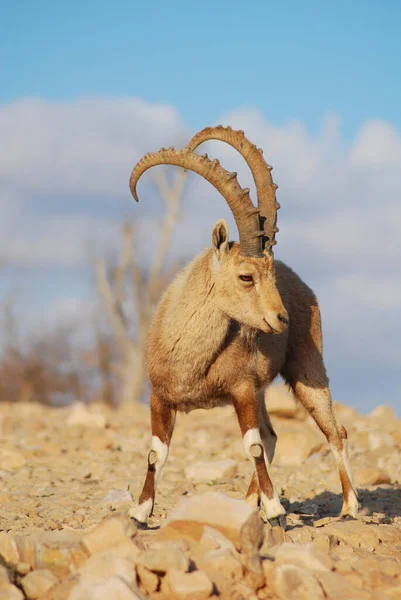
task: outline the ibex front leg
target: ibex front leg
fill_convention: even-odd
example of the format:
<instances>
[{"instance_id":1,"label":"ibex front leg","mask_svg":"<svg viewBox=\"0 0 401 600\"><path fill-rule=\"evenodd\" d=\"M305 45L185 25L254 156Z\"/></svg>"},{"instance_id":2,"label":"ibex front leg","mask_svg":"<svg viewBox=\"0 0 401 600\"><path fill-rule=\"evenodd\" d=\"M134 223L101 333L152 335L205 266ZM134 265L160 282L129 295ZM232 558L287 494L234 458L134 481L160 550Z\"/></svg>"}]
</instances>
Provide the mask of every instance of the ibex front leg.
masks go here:
<instances>
[{"instance_id":1,"label":"ibex front leg","mask_svg":"<svg viewBox=\"0 0 401 600\"><path fill-rule=\"evenodd\" d=\"M274 456L275 446L276 446L277 436L274 430L267 412L265 402L265 393L264 390L259 393L259 428L265 454L265 459L267 462L267 468L269 468ZM253 475L246 497L246 501L256 508L260 506L260 491L256 471Z\"/></svg>"},{"instance_id":2,"label":"ibex front leg","mask_svg":"<svg viewBox=\"0 0 401 600\"><path fill-rule=\"evenodd\" d=\"M233 397L233 401L243 438L244 449L247 456L253 464L257 481L259 485L261 503L265 511L267 519L275 524L280 516L285 515L285 510L281 504L277 493L274 488L268 473L267 464L264 448L260 432L260 420L258 406L258 398L257 393L253 387L243 386L242 389L238 389ZM285 518L279 521L285 522Z\"/></svg>"},{"instance_id":3,"label":"ibex front leg","mask_svg":"<svg viewBox=\"0 0 401 600\"><path fill-rule=\"evenodd\" d=\"M174 408L160 400L156 395L152 393L150 400L151 421L152 435L151 449L148 456L148 465L146 477L142 492L139 498L138 505L130 510L130 516L137 522L139 526L146 527L148 517L152 515L154 504L156 490L161 471L167 459L168 455L169 446L174 427L176 412Z\"/></svg>"}]
</instances>

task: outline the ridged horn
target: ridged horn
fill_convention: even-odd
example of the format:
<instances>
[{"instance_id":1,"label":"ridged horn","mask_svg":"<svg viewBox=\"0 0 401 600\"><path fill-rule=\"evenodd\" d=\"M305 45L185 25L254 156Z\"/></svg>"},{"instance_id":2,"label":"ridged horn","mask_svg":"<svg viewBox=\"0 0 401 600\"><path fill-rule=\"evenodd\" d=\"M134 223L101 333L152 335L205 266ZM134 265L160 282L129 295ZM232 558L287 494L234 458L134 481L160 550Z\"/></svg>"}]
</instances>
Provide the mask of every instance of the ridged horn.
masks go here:
<instances>
[{"instance_id":1,"label":"ridged horn","mask_svg":"<svg viewBox=\"0 0 401 600\"><path fill-rule=\"evenodd\" d=\"M270 247L276 244L275 237L275 231L277 219L277 211L280 205L276 202L275 191L278 186L273 182L271 174L272 167L264 161L262 150L253 145L245 136L243 131L235 131L230 127L224 127L220 125L216 127L207 127L195 135L188 144L187 148L192 152L202 143L209 140L217 140L226 142L237 150L243 157L246 161L252 173L257 192L258 206L260 210L260 218L261 226L264 230L264 234L263 247Z\"/></svg>"},{"instance_id":2,"label":"ridged horn","mask_svg":"<svg viewBox=\"0 0 401 600\"><path fill-rule=\"evenodd\" d=\"M237 180L236 174L230 173L221 166L218 161L211 161L206 155L200 156L192 152L187 147L181 150L169 149L162 149L156 152L146 154L133 168L130 179L130 189L134 199L138 201L136 189L137 183L142 174L151 167L163 164L176 165L192 171L200 175L215 187L223 196L227 202L233 214L238 229L240 241L240 251L242 255L247 256L261 257L263 246L262 238L264 234L260 229L258 210L254 206L250 198L249 189L242 189Z\"/></svg>"}]
</instances>

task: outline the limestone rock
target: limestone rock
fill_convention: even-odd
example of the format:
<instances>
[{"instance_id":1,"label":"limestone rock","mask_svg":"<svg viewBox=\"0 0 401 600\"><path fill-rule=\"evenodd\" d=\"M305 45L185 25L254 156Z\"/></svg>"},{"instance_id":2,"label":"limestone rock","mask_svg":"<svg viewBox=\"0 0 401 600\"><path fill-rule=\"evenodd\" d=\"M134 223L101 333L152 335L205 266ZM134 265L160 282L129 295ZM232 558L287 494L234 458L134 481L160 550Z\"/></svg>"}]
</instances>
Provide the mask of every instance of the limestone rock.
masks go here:
<instances>
[{"instance_id":1,"label":"limestone rock","mask_svg":"<svg viewBox=\"0 0 401 600\"><path fill-rule=\"evenodd\" d=\"M205 600L211 596L213 589L213 583L203 571L194 571L190 573L184 573L176 569L170 569L163 581L163 592L170 597L179 600Z\"/></svg>"},{"instance_id":2,"label":"limestone rock","mask_svg":"<svg viewBox=\"0 0 401 600\"><path fill-rule=\"evenodd\" d=\"M105 416L99 413L93 413L89 411L86 405L80 402L77 402L70 408L68 416L66 420L67 425L73 426L74 425L80 425L88 427L99 428L104 428L106 423Z\"/></svg>"},{"instance_id":3,"label":"limestone rock","mask_svg":"<svg viewBox=\"0 0 401 600\"><path fill-rule=\"evenodd\" d=\"M25 456L21 453L17 451L12 450L5 448L0 448L0 470L9 471L13 471L21 468L26 464L26 460Z\"/></svg>"},{"instance_id":4,"label":"limestone rock","mask_svg":"<svg viewBox=\"0 0 401 600\"><path fill-rule=\"evenodd\" d=\"M48 569L53 572L56 576L61 577L65 576L75 571L88 557L88 555L81 545L81 539L78 533L68 530L61 530L59 531L51 531L42 533L37 537L35 546L36 566L40 569Z\"/></svg>"},{"instance_id":5,"label":"limestone rock","mask_svg":"<svg viewBox=\"0 0 401 600\"><path fill-rule=\"evenodd\" d=\"M325 596L324 592L317 579L303 568L292 564L282 564L274 569L274 574L272 584L273 589L277 596L282 600L324 600Z\"/></svg>"},{"instance_id":6,"label":"limestone rock","mask_svg":"<svg viewBox=\"0 0 401 600\"><path fill-rule=\"evenodd\" d=\"M292 419L305 420L308 414L306 410L300 404L296 402L293 395L285 385L275 385L267 388L265 395L265 400L268 414L283 418Z\"/></svg>"},{"instance_id":7,"label":"limestone rock","mask_svg":"<svg viewBox=\"0 0 401 600\"><path fill-rule=\"evenodd\" d=\"M185 475L188 479L192 479L196 481L209 481L234 477L237 473L237 462L231 459L225 459L227 460L209 461L201 461L188 465L185 469Z\"/></svg>"},{"instance_id":8,"label":"limestone rock","mask_svg":"<svg viewBox=\"0 0 401 600\"><path fill-rule=\"evenodd\" d=\"M81 543L87 552L92 555L116 544L122 541L126 538L126 532L127 522L122 518L112 516L104 520L93 529L83 535ZM136 534L136 527L130 519L131 535Z\"/></svg>"},{"instance_id":9,"label":"limestone rock","mask_svg":"<svg viewBox=\"0 0 401 600\"><path fill-rule=\"evenodd\" d=\"M81 580L77 586L72 591L67 600L143 600L144 598L142 594L138 591L133 591L131 586L118 576L115 576L105 581Z\"/></svg>"},{"instance_id":10,"label":"limestone rock","mask_svg":"<svg viewBox=\"0 0 401 600\"><path fill-rule=\"evenodd\" d=\"M321 552L312 544L300 544L288 543L286 542L276 548L274 555L276 564L286 564L290 563L298 566L306 570L321 571L329 571L332 566L332 562L329 557Z\"/></svg>"},{"instance_id":11,"label":"limestone rock","mask_svg":"<svg viewBox=\"0 0 401 600\"><path fill-rule=\"evenodd\" d=\"M15 565L19 562L20 558L16 542L12 535L4 531L0 531L0 554L7 563Z\"/></svg>"},{"instance_id":12,"label":"limestone rock","mask_svg":"<svg viewBox=\"0 0 401 600\"><path fill-rule=\"evenodd\" d=\"M387 405L377 405L369 414L370 419L377 421L383 421L384 423L393 422L397 420L397 418L393 408Z\"/></svg>"},{"instance_id":13,"label":"limestone rock","mask_svg":"<svg viewBox=\"0 0 401 600\"><path fill-rule=\"evenodd\" d=\"M374 430L369 432L368 437L370 450L374 450L383 446L387 446L391 447L394 446L394 441L392 436L387 431L379 430Z\"/></svg>"},{"instance_id":14,"label":"limestone rock","mask_svg":"<svg viewBox=\"0 0 401 600\"><path fill-rule=\"evenodd\" d=\"M108 579L114 576L120 576L126 581L130 583L134 582L136 578L135 571L135 567L140 551L132 541L126 538L122 542L95 554L81 565L79 572L85 580L94 579L92 580Z\"/></svg>"},{"instance_id":15,"label":"limestone rock","mask_svg":"<svg viewBox=\"0 0 401 600\"><path fill-rule=\"evenodd\" d=\"M5 566L1 565L0 566L0 583L10 583L10 580L9 573Z\"/></svg>"},{"instance_id":16,"label":"limestone rock","mask_svg":"<svg viewBox=\"0 0 401 600\"><path fill-rule=\"evenodd\" d=\"M132 504L132 498L131 493L127 490L112 489L101 499L100 504L105 505L110 507L113 509L118 508L125 504Z\"/></svg>"},{"instance_id":17,"label":"limestone rock","mask_svg":"<svg viewBox=\"0 0 401 600\"><path fill-rule=\"evenodd\" d=\"M172 542L166 542L157 547L150 548L140 553L137 559L137 563L144 566L151 571L158 573L165 573L171 569L175 569L182 572L188 571L189 567L189 563L188 559L182 550L177 545Z\"/></svg>"},{"instance_id":18,"label":"limestone rock","mask_svg":"<svg viewBox=\"0 0 401 600\"><path fill-rule=\"evenodd\" d=\"M255 511L244 524L241 529L240 535L241 543L241 558L245 569L246 583L255 591L264 586L264 574L260 555L259 551L263 543L264 537L264 526L262 520Z\"/></svg>"},{"instance_id":19,"label":"limestone rock","mask_svg":"<svg viewBox=\"0 0 401 600\"><path fill-rule=\"evenodd\" d=\"M355 470L355 479L357 486L361 487L370 485L389 484L391 483L391 477L383 470L373 467L368 467L364 468L360 468Z\"/></svg>"},{"instance_id":20,"label":"limestone rock","mask_svg":"<svg viewBox=\"0 0 401 600\"><path fill-rule=\"evenodd\" d=\"M193 536L194 541L199 541L203 533L203 525L208 525L219 530L240 549L240 536L241 528L255 510L250 505L243 500L233 499L219 492L209 492L188 498L184 498L170 515L168 519L167 527L178 532L177 537L181 537L184 532ZM164 534L162 530L160 534L162 538Z\"/></svg>"},{"instance_id":21,"label":"limestone rock","mask_svg":"<svg viewBox=\"0 0 401 600\"><path fill-rule=\"evenodd\" d=\"M359 521L353 520L351 521L339 521L325 526L324 531L326 534L335 536L339 540L354 547L358 548L360 547L372 551L379 544L379 540L377 526L373 525L368 525Z\"/></svg>"},{"instance_id":22,"label":"limestone rock","mask_svg":"<svg viewBox=\"0 0 401 600\"><path fill-rule=\"evenodd\" d=\"M6 582L0 581L0 596L1 600L24 600L24 596L21 590L16 587L16 586Z\"/></svg>"},{"instance_id":23,"label":"limestone rock","mask_svg":"<svg viewBox=\"0 0 401 600\"><path fill-rule=\"evenodd\" d=\"M44 594L56 584L58 583L58 579L51 571L44 569L40 570L36 570L29 573L22 579L22 586L26 596L30 600L38 598Z\"/></svg>"},{"instance_id":24,"label":"limestone rock","mask_svg":"<svg viewBox=\"0 0 401 600\"><path fill-rule=\"evenodd\" d=\"M150 594L154 593L157 589L159 585L159 577L145 566L140 564L136 568L137 573L141 586L146 593Z\"/></svg>"},{"instance_id":25,"label":"limestone rock","mask_svg":"<svg viewBox=\"0 0 401 600\"><path fill-rule=\"evenodd\" d=\"M386 590L386 594L385 596L386 600L399 600L400 597L401 599L401 585L397 585L397 586Z\"/></svg>"},{"instance_id":26,"label":"limestone rock","mask_svg":"<svg viewBox=\"0 0 401 600\"><path fill-rule=\"evenodd\" d=\"M203 570L216 586L219 592L228 589L243 578L243 567L239 556L235 555L229 548L222 548L217 550L211 551L203 555L198 557L196 563L199 569Z\"/></svg>"},{"instance_id":27,"label":"limestone rock","mask_svg":"<svg viewBox=\"0 0 401 600\"><path fill-rule=\"evenodd\" d=\"M303 423L302 429L297 428L284 430L279 432L275 453L274 464L287 465L300 465L310 456L321 449L326 443L324 437L317 431Z\"/></svg>"}]
</instances>

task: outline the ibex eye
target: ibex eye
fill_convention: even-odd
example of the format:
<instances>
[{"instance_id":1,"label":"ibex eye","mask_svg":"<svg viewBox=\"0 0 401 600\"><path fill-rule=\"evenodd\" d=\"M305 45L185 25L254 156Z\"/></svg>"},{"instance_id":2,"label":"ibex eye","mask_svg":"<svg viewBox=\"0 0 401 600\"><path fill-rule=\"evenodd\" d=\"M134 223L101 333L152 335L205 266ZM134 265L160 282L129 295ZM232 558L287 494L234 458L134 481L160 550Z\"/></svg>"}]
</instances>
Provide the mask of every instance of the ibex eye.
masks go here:
<instances>
[{"instance_id":1,"label":"ibex eye","mask_svg":"<svg viewBox=\"0 0 401 600\"><path fill-rule=\"evenodd\" d=\"M253 281L253 277L250 275L240 275L239 277L242 281L247 282L251 282Z\"/></svg>"}]
</instances>

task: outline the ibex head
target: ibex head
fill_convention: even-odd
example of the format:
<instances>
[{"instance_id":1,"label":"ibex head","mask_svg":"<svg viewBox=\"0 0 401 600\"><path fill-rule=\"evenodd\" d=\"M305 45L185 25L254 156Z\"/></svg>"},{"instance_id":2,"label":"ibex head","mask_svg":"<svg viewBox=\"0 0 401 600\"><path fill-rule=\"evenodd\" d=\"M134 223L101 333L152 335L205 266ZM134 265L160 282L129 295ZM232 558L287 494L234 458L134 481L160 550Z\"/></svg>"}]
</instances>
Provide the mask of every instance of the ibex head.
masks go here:
<instances>
[{"instance_id":1,"label":"ibex head","mask_svg":"<svg viewBox=\"0 0 401 600\"><path fill-rule=\"evenodd\" d=\"M262 152L249 142L242 131L237 132L220 126L215 128L206 128L195 136L186 148L178 151L173 148L164 149L145 155L133 169L130 180L130 190L137 201L136 184L143 172L155 165L164 164L176 165L194 171L211 183L225 198L232 212L237 225L240 240L239 244L229 243L228 230L225 221L220 220L215 224L212 235L214 255L212 273L217 294L216 298L222 311L232 318L241 323L268 333L282 333L288 325L288 315L283 305L275 283L274 262L272 247L275 243L276 217L279 206L275 198L276 185L272 182L271 169L263 159ZM208 139L219 139L225 141L234 147L243 155L253 174L258 196L258 209L251 202L248 188L242 189L238 183L236 173L230 173L223 169L217 159L211 161L205 153L202 157L192 152L197 146Z\"/></svg>"},{"instance_id":2,"label":"ibex head","mask_svg":"<svg viewBox=\"0 0 401 600\"><path fill-rule=\"evenodd\" d=\"M215 297L219 307L223 312L240 323L267 333L281 333L288 327L288 316L276 286L273 257L269 250L264 250L261 257L245 256L241 253L241 248L239 244L229 242L228 226L224 220L219 220L213 228L212 243L214 253L211 271L216 292Z\"/></svg>"}]
</instances>

